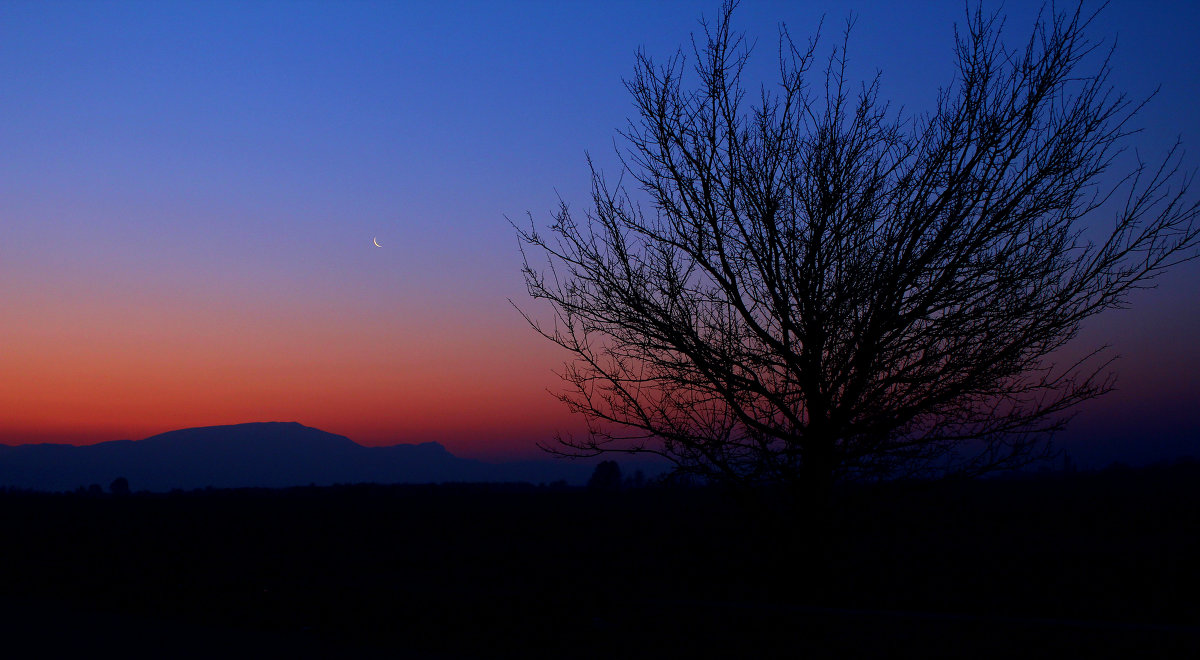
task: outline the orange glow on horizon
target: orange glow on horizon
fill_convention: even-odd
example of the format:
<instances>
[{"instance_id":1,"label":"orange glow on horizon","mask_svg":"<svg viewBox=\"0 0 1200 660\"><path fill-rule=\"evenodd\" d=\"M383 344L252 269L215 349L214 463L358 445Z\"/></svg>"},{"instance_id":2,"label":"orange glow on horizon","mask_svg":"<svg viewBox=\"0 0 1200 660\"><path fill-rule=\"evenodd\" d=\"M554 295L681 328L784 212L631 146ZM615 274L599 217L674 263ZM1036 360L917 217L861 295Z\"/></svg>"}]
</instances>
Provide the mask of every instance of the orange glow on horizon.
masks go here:
<instances>
[{"instance_id":1,"label":"orange glow on horizon","mask_svg":"<svg viewBox=\"0 0 1200 660\"><path fill-rule=\"evenodd\" d=\"M130 302L110 295L53 305L29 298L16 311L38 322L9 324L0 329L5 351L0 358L0 443L55 442L81 444L118 439L138 439L177 428L260 421L297 421L371 445L439 440L461 455L486 456L535 452L533 445L572 423L559 403L545 392L561 359L519 319L484 331L466 315L422 313L409 316L381 304L382 311L337 301L313 300L287 307L244 300L205 301L168 297Z\"/></svg>"}]
</instances>

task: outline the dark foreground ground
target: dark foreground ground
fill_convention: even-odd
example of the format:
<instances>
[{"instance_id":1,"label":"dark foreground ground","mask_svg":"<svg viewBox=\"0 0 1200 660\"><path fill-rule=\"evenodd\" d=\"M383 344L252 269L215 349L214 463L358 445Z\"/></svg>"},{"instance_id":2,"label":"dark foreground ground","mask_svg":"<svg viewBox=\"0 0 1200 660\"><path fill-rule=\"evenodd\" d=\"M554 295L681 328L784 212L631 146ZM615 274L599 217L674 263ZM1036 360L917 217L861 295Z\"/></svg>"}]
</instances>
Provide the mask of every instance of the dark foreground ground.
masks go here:
<instances>
[{"instance_id":1,"label":"dark foreground ground","mask_svg":"<svg viewBox=\"0 0 1200 660\"><path fill-rule=\"evenodd\" d=\"M514 486L356 486L268 491L211 491L126 497L0 493L0 655L54 657L77 655L131 657L291 656L296 657L1012 657L1200 657L1200 466L1183 462L1172 466L1019 480L851 487L837 499L829 541L821 552L796 551L715 493L701 489L641 489L610 493Z\"/></svg>"}]
</instances>

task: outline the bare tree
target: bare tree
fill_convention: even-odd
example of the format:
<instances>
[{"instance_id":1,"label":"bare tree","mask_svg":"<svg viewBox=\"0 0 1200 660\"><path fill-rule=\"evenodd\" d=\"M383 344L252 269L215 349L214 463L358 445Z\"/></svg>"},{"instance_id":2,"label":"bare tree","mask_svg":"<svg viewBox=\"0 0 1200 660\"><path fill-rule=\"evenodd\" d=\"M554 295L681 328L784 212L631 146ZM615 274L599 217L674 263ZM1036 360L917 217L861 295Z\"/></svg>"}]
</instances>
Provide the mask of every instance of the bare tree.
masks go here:
<instances>
[{"instance_id":1,"label":"bare tree","mask_svg":"<svg viewBox=\"0 0 1200 660\"><path fill-rule=\"evenodd\" d=\"M800 49L781 28L778 87L763 88L750 106L741 77L750 51L730 26L733 4L725 4L716 25L702 22L705 40L692 46L696 87L688 88L686 58L680 53L661 67L639 52L635 77L625 82L640 114L623 131L622 180L613 185L593 166L592 206L581 221L563 202L548 233L518 227L529 295L551 303L553 324L527 317L538 331L571 353L560 398L589 422L586 437L560 436L550 450L573 455L648 451L670 459L679 471L730 484L786 484L801 498L821 498L838 477L928 472L975 473L1018 466L1043 455L1075 405L1111 390L1110 358L1101 348L1067 365L1054 361L1088 317L1118 306L1172 265L1196 257L1198 203L1187 198L1190 176L1181 176L1178 144L1157 167L1138 162L1126 175L1112 172L1140 105L1110 88L1108 56L1083 35L1094 15L1076 11L1040 17L1022 47L1010 50L1001 40L1001 19L975 8L956 37L957 76L927 115L905 118L878 97L879 79L857 85L847 80L845 39L824 63L823 86L808 86L817 40ZM1095 59L1094 74L1077 70Z\"/></svg>"}]
</instances>

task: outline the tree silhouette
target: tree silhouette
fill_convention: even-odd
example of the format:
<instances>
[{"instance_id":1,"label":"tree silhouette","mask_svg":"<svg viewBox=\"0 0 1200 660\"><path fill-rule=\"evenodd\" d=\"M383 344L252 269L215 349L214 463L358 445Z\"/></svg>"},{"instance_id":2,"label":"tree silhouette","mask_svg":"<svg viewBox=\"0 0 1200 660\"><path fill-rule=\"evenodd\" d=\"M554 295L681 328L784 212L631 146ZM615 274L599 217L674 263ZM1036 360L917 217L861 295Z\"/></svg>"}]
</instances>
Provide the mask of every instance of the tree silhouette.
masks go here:
<instances>
[{"instance_id":1,"label":"tree silhouette","mask_svg":"<svg viewBox=\"0 0 1200 660\"><path fill-rule=\"evenodd\" d=\"M115 496L126 496L131 493L130 486L127 478L123 477L118 477L112 481L109 487L109 492Z\"/></svg>"},{"instance_id":2,"label":"tree silhouette","mask_svg":"<svg viewBox=\"0 0 1200 660\"><path fill-rule=\"evenodd\" d=\"M619 465L616 461L606 460L599 463L594 470L586 486L592 490L610 491L619 490L622 485L622 475Z\"/></svg>"},{"instance_id":3,"label":"tree silhouette","mask_svg":"<svg viewBox=\"0 0 1200 660\"><path fill-rule=\"evenodd\" d=\"M592 206L582 219L563 202L548 233L518 226L528 293L554 308L552 324L526 317L539 332L571 353L560 398L589 423L586 436L561 435L547 450L581 457L612 452L649 452L669 458L678 471L741 486L784 484L803 502L823 499L838 477L982 472L1019 466L1044 455L1074 406L1111 390L1110 357L1102 348L1063 365L1054 360L1087 318L1125 303L1171 265L1196 257L1198 204L1187 197L1190 177L1181 176L1178 144L1157 167L1139 162L1122 176L1110 178L1141 103L1110 89L1108 57L1083 35L1094 16L1076 11L1039 17L1027 42L1012 50L1001 41L1001 17L973 9L955 40L957 75L927 115L907 118L879 99L879 78L858 86L846 79L846 37L824 63L823 88L808 85L818 39L800 49L781 28L778 85L760 90L751 108L741 78L750 50L730 26L733 4L725 4L716 25L702 21L705 39L693 40L694 88L682 52L661 66L639 51L635 76L625 82L639 112L623 131L622 178L613 185L592 165ZM1094 74L1078 70L1095 59Z\"/></svg>"}]
</instances>

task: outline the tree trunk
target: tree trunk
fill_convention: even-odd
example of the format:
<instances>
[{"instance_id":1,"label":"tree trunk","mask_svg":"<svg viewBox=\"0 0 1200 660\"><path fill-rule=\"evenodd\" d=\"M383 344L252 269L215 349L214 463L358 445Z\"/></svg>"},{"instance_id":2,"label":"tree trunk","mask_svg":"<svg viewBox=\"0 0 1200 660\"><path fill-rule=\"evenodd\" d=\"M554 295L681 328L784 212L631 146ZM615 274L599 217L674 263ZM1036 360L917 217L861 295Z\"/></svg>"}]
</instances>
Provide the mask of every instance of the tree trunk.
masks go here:
<instances>
[{"instance_id":1,"label":"tree trunk","mask_svg":"<svg viewBox=\"0 0 1200 660\"><path fill-rule=\"evenodd\" d=\"M806 451L801 477L792 487L786 518L779 529L787 574L788 588L794 596L810 604L822 605L827 603L834 589L834 577L829 571L832 526L831 511L833 479L833 467L829 452Z\"/></svg>"}]
</instances>

